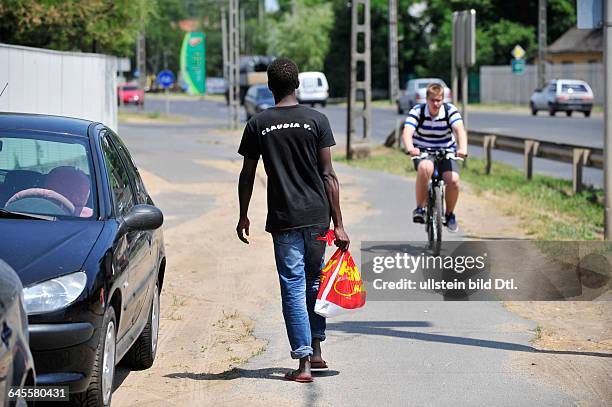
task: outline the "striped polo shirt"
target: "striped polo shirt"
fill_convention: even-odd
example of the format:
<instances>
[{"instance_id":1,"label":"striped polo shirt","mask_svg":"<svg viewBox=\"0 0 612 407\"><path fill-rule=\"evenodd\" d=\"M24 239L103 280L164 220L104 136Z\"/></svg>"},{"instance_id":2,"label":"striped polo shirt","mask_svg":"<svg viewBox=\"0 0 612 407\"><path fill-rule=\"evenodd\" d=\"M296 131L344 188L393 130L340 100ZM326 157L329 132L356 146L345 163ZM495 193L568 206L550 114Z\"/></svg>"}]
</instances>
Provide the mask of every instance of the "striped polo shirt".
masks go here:
<instances>
[{"instance_id":1,"label":"striped polo shirt","mask_svg":"<svg viewBox=\"0 0 612 407\"><path fill-rule=\"evenodd\" d=\"M462 119L457 107L452 104L448 103L448 111L447 113L444 105L441 106L438 115L434 118L431 117L427 104L418 104L411 109L405 121L405 125L412 125L416 130L413 136L413 143L416 148L449 148L456 149L456 140L452 130L453 125ZM425 116L422 126L418 128L419 117L423 108L425 109ZM446 118L448 114L448 125Z\"/></svg>"}]
</instances>

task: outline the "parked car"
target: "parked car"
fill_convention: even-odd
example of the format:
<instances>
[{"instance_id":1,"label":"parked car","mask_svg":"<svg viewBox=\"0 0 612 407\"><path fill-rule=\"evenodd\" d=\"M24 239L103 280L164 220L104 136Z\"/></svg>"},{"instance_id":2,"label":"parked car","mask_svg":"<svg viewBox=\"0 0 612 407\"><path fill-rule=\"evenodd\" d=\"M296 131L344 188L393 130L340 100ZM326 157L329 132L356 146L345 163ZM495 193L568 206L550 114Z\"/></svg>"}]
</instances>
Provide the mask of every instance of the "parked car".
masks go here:
<instances>
[{"instance_id":1,"label":"parked car","mask_svg":"<svg viewBox=\"0 0 612 407\"><path fill-rule=\"evenodd\" d=\"M19 405L26 405L23 399L18 402L13 401L9 402L8 392L11 388L18 389L24 386L35 386L35 377L34 362L28 344L29 337L27 320L22 301L23 296L22 285L19 278L13 269L0 259L0 406Z\"/></svg>"},{"instance_id":2,"label":"parked car","mask_svg":"<svg viewBox=\"0 0 612 407\"><path fill-rule=\"evenodd\" d=\"M557 111L565 111L567 116L571 116L573 111L581 111L586 118L590 116L593 104L593 92L587 82L580 80L560 79L556 79L548 82L543 88L535 90L530 99L530 107L532 115L537 115L538 110L547 110L551 116L555 115Z\"/></svg>"},{"instance_id":3,"label":"parked car","mask_svg":"<svg viewBox=\"0 0 612 407\"><path fill-rule=\"evenodd\" d=\"M0 236L11 236L0 244L0 256L15 269L24 287L25 307L29 322L30 347L34 357L39 385L69 385L73 405L110 406L115 364L123 358L128 365L138 368L150 368L156 355L159 324L160 293L163 282L166 262L162 230L163 216L150 197L124 143L112 130L100 123L65 117L0 112Z\"/></svg>"},{"instance_id":4,"label":"parked car","mask_svg":"<svg viewBox=\"0 0 612 407\"><path fill-rule=\"evenodd\" d=\"M300 85L296 93L299 103L310 104L313 108L316 103L320 103L325 108L329 94L329 86L325 75L321 72L300 72L299 77Z\"/></svg>"},{"instance_id":5,"label":"parked car","mask_svg":"<svg viewBox=\"0 0 612 407\"><path fill-rule=\"evenodd\" d=\"M224 78L218 77L207 77L206 80L206 93L211 94L226 94L228 87L227 82Z\"/></svg>"},{"instance_id":6,"label":"parked car","mask_svg":"<svg viewBox=\"0 0 612 407\"><path fill-rule=\"evenodd\" d=\"M117 90L118 104L122 102L125 104L133 103L137 105L140 105L144 103L144 89L140 88L134 84L123 84L119 85Z\"/></svg>"},{"instance_id":7,"label":"parked car","mask_svg":"<svg viewBox=\"0 0 612 407\"><path fill-rule=\"evenodd\" d=\"M429 84L434 83L438 83L444 87L444 103L452 103L452 95L451 91L442 79L436 78L422 78L420 79L412 79L407 82L405 90L401 94L397 101L397 108L398 114L403 114L408 111L417 104L426 102L426 89Z\"/></svg>"},{"instance_id":8,"label":"parked car","mask_svg":"<svg viewBox=\"0 0 612 407\"><path fill-rule=\"evenodd\" d=\"M256 85L249 88L245 97L244 104L247 120L249 120L254 115L266 109L275 105L274 97L267 85Z\"/></svg>"}]
</instances>

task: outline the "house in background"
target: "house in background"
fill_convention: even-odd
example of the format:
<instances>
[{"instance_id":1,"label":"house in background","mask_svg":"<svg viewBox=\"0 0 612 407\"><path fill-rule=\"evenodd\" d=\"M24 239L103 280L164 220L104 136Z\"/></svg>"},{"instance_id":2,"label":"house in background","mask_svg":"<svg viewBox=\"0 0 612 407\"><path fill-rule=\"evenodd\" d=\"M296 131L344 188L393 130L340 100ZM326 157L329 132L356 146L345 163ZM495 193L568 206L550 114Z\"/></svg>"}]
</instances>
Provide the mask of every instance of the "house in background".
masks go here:
<instances>
[{"instance_id":1,"label":"house in background","mask_svg":"<svg viewBox=\"0 0 612 407\"><path fill-rule=\"evenodd\" d=\"M603 63L603 33L601 28L595 29L582 29L572 28L566 32L547 48L547 53L546 58L547 62L554 64L578 64Z\"/></svg>"}]
</instances>

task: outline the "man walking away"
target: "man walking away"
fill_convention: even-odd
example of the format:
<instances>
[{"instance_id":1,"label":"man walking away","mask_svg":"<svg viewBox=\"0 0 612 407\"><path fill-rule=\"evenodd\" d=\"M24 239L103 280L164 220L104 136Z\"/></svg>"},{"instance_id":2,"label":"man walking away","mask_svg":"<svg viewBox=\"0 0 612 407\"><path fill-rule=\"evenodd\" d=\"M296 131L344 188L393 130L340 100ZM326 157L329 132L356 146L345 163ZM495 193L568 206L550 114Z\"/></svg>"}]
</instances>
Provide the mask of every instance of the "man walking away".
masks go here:
<instances>
[{"instance_id":1,"label":"man walking away","mask_svg":"<svg viewBox=\"0 0 612 407\"><path fill-rule=\"evenodd\" d=\"M325 338L325 319L314 312L324 258L325 242L316 239L326 234L332 217L334 224L337 247L347 250L350 242L343 226L339 200L339 183L332 166L330 149L335 143L328 119L320 112L298 104L295 92L299 85L297 65L289 59L279 58L270 64L267 71L269 87L275 97L275 106L255 115L246 125L238 152L244 157L238 188L240 205L240 217L236 230L240 240L248 244L249 229L250 223L247 214L253 188L258 159L262 157L267 177L267 199L268 211L265 231L272 234L276 264L280 283L283 314L291 349L291 357L299 360L299 369L286 374L286 379L301 382L312 382L311 368L326 368L327 364L321 357L321 343Z\"/></svg>"}]
</instances>

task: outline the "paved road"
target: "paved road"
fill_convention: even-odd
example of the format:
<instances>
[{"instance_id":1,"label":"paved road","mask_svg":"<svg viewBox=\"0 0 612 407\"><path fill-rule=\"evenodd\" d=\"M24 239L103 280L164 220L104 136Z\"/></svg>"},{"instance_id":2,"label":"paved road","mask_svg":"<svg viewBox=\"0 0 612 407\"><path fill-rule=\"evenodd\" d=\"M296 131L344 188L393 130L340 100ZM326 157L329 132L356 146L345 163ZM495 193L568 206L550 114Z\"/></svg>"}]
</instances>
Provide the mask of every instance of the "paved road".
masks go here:
<instances>
[{"instance_id":1,"label":"paved road","mask_svg":"<svg viewBox=\"0 0 612 407\"><path fill-rule=\"evenodd\" d=\"M263 405L266 400L285 400L284 404L317 406L322 405L432 405L511 406L520 405L571 406L575 401L561 389L544 384L508 367L516 357L534 352L529 342L533 337L535 324L508 312L497 302L463 303L439 301L424 302L370 302L366 308L352 316L330 320L325 350L331 369L308 386L282 381L282 373L295 364L289 357L285 330L278 301L263 310L254 310L255 334L269 341L266 352L238 369L239 377L233 380L232 390L238 400L248 396ZM194 182L228 176L203 171L192 164L195 159L236 160L235 145L229 145L208 134L211 124L221 125L219 107L203 104L201 109L188 105L210 122L204 125L171 126L123 125L118 130L129 146L138 165L170 181ZM353 179L364 192L360 198L371 211L364 219L346 219L353 243L353 250L357 257L359 242L363 240L405 240L424 235L423 228L398 215L405 212L405 202L414 202L414 184L405 178L337 165L340 180ZM214 205L212 200L205 205L189 197L163 197L157 200L167 217L177 222L193 219ZM235 219L228 219L228 228L233 229ZM343 181L345 188L351 181Z\"/></svg>"},{"instance_id":2,"label":"paved road","mask_svg":"<svg viewBox=\"0 0 612 407\"><path fill-rule=\"evenodd\" d=\"M470 112L469 125L472 129L544 140L578 144L593 147L603 147L603 116L597 116L586 119L580 115L570 118L560 114L555 117L548 117L541 113L535 118L528 113ZM201 118L206 116L207 112L214 111L218 113L217 119L224 120L227 116L225 105L221 102L190 100L171 100L170 113ZM382 143L394 127L397 120L401 120L403 116L397 114L394 110L378 108L373 110L372 138L375 143ZM340 148L345 145L346 123L346 108L338 106L329 106L325 108L316 107L328 116ZM537 158L533 161L535 173L572 180L572 165L544 159ZM495 160L511 165L518 169L523 169L523 155L496 151L493 154ZM585 167L583 177L585 184L600 188L603 184L603 171ZM157 98L148 98L145 109L149 111L165 111L164 100ZM484 157L482 148L470 146L470 154L477 157ZM241 110L241 121L247 120ZM357 124L357 132L361 131L360 123ZM128 109L136 109L132 105Z\"/></svg>"}]
</instances>

